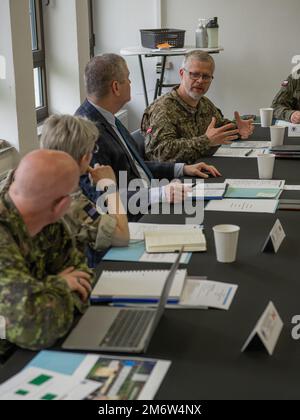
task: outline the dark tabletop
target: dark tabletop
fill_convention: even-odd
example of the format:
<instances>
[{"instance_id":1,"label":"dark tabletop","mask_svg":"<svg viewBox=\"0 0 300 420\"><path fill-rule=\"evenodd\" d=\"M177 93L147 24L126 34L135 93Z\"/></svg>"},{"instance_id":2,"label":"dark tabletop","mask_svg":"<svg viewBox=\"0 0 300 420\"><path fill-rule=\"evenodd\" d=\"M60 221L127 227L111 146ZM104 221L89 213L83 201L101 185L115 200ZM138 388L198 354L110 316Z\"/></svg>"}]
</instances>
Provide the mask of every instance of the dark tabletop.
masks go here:
<instances>
[{"instance_id":1,"label":"dark tabletop","mask_svg":"<svg viewBox=\"0 0 300 420\"><path fill-rule=\"evenodd\" d=\"M149 346L145 356L172 360L172 365L156 396L159 399L300 399L300 343L291 338L292 317L300 313L300 211L277 211L276 214L265 214L205 212L204 227L208 248L206 253L194 253L190 262L187 266L188 274L206 276L211 280L235 283L239 286L229 311L214 310L166 310ZM274 303L284 323L284 326L273 355L269 356L264 349L250 349L241 354L241 348L269 301ZM236 224L240 226L240 234L236 263L224 264L216 262L212 226L220 223ZM257 161L253 158L211 158L202 159L217 166L226 178L257 178ZM300 160L277 159L275 163L274 179L285 179L287 184L300 184ZM262 253L261 248L277 217L281 222L287 236L277 254ZM0 369L0 383L17 372L36 354L19 349ZM125 269L168 268L170 265L138 263L103 262L98 269ZM148 215L143 217L142 221L160 223L184 223L184 215L159 216L155 215ZM269 140L268 129L258 129L253 138ZM283 192L283 198L300 198L300 191ZM209 179L209 182L220 182L224 179ZM288 138L288 142L297 142Z\"/></svg>"}]
</instances>

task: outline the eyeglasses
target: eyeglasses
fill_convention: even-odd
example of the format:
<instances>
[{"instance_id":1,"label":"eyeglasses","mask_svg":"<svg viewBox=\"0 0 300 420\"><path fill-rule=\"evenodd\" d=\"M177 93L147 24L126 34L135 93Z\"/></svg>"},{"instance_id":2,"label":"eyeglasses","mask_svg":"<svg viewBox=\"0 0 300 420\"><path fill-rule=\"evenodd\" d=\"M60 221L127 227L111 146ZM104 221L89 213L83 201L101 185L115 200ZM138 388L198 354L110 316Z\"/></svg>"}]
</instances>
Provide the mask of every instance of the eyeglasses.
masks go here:
<instances>
[{"instance_id":1,"label":"eyeglasses","mask_svg":"<svg viewBox=\"0 0 300 420\"><path fill-rule=\"evenodd\" d=\"M191 72L184 68L184 71L188 74L190 79L193 80L199 80L200 78L205 82L210 82L214 77L212 75L199 73Z\"/></svg>"}]
</instances>

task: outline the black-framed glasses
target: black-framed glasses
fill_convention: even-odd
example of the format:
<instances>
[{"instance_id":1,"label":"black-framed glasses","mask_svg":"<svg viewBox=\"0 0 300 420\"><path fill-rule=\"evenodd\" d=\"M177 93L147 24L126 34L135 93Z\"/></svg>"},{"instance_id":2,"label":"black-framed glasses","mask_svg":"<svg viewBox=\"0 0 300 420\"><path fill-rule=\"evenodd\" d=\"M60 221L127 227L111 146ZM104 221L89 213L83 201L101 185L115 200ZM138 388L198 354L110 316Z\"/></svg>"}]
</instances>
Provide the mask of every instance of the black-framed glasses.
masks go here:
<instances>
[{"instance_id":1,"label":"black-framed glasses","mask_svg":"<svg viewBox=\"0 0 300 420\"><path fill-rule=\"evenodd\" d=\"M214 77L214 76L207 74L203 73L199 73L191 72L184 68L184 71L188 74L190 79L193 80L199 80L200 78L205 82L211 82Z\"/></svg>"}]
</instances>

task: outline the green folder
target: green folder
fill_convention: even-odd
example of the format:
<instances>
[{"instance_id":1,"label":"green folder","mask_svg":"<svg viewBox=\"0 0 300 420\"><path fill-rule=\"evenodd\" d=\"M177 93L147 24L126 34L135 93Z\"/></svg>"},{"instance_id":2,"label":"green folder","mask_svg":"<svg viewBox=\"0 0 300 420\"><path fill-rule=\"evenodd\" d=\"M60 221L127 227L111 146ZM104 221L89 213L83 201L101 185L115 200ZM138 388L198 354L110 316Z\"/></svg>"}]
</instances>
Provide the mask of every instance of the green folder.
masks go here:
<instances>
[{"instance_id":1,"label":"green folder","mask_svg":"<svg viewBox=\"0 0 300 420\"><path fill-rule=\"evenodd\" d=\"M231 187L229 186L226 191L225 198L238 198L261 199L277 199L281 193L281 189L277 188L243 188Z\"/></svg>"}]
</instances>

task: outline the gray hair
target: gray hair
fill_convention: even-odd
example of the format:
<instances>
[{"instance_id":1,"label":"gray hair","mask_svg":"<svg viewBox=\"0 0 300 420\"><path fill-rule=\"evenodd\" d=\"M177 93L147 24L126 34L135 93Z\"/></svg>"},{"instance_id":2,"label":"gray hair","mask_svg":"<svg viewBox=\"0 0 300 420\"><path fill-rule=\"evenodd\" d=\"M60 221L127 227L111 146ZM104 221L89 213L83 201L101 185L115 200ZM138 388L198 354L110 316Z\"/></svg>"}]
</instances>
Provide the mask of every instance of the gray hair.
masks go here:
<instances>
[{"instance_id":1,"label":"gray hair","mask_svg":"<svg viewBox=\"0 0 300 420\"><path fill-rule=\"evenodd\" d=\"M66 115L52 115L44 122L41 138L41 148L54 150L63 151L71 155L76 162L80 162L84 155L91 154L94 149L96 140L99 136L99 132L96 126L90 121L81 117Z\"/></svg>"},{"instance_id":2,"label":"gray hair","mask_svg":"<svg viewBox=\"0 0 300 420\"><path fill-rule=\"evenodd\" d=\"M182 65L182 68L187 68L191 61L193 60L201 62L207 62L211 64L214 72L215 66L215 62L211 55L210 55L206 52L199 50L193 50L189 52L184 56L184 57Z\"/></svg>"},{"instance_id":3,"label":"gray hair","mask_svg":"<svg viewBox=\"0 0 300 420\"><path fill-rule=\"evenodd\" d=\"M94 57L90 60L85 69L85 85L86 91L88 95L92 95L99 99L103 98L109 93L112 81L123 82L126 78L127 64L123 57L116 54L105 54Z\"/></svg>"}]
</instances>

